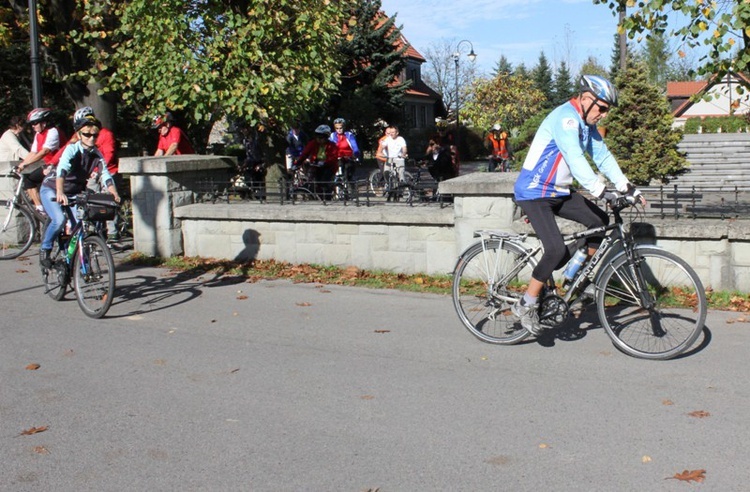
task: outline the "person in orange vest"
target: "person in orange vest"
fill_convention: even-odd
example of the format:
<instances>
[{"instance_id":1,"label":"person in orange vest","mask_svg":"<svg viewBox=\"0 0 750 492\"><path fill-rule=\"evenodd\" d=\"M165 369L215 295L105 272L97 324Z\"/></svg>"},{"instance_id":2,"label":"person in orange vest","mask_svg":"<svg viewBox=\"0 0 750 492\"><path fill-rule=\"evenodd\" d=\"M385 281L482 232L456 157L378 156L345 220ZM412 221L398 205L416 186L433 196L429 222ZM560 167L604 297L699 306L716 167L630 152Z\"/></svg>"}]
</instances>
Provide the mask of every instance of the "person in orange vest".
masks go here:
<instances>
[{"instance_id":1,"label":"person in orange vest","mask_svg":"<svg viewBox=\"0 0 750 492\"><path fill-rule=\"evenodd\" d=\"M485 145L491 153L488 164L488 172L493 172L497 170L501 172L505 172L509 170L509 161L511 157L511 152L507 132L503 130L501 124L494 124L486 138Z\"/></svg>"}]
</instances>

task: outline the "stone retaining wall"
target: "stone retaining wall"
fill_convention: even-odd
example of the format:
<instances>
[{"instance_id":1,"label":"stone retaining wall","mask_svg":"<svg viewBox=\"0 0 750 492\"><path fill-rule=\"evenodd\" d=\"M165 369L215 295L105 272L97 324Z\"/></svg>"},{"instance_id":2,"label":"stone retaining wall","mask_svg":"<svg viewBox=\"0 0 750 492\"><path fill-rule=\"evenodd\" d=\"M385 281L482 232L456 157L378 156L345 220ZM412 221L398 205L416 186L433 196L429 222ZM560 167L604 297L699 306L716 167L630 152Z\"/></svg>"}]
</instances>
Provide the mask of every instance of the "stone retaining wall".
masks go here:
<instances>
[{"instance_id":1,"label":"stone retaining wall","mask_svg":"<svg viewBox=\"0 0 750 492\"><path fill-rule=\"evenodd\" d=\"M528 224L514 220L515 207L511 199L516 173L473 173L440 184L440 191L455 195L454 207L443 208L394 204L363 207L336 205L280 205L252 203L231 205L190 203L190 186L201 173L214 173L222 166L203 161L210 169L192 169L194 175L178 177L168 176L167 166L133 177L134 208L140 226L135 228L135 250L151 255L165 256L184 253L188 255L230 259L274 259L296 263L314 263L411 273L444 274L450 272L460 251L473 242L473 231L480 229L501 229L529 232ZM750 227L747 221L649 219L645 240L679 255L695 268L705 285L718 290L737 290L750 293ZM170 227L165 234L159 232L162 227ZM138 195L144 192L152 197Z\"/></svg>"}]
</instances>

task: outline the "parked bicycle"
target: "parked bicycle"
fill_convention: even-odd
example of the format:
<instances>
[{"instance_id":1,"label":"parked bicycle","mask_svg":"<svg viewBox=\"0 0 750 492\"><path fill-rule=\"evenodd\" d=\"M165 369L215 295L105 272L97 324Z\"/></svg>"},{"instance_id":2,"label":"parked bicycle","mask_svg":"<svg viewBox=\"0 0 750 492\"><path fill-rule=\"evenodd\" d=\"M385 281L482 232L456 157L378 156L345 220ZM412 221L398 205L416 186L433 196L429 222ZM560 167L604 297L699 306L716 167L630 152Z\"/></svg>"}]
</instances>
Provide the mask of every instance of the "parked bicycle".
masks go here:
<instances>
[{"instance_id":1,"label":"parked bicycle","mask_svg":"<svg viewBox=\"0 0 750 492\"><path fill-rule=\"evenodd\" d=\"M605 238L596 253L580 269L564 294L551 279L540 297L539 317L541 324L547 328L560 327L573 312L585 306L587 291L592 291L600 322L617 348L630 355L646 359L669 359L679 355L692 346L704 328L707 306L704 288L695 271L679 257L655 246L637 244L630 229L631 223L625 225L620 212L636 205L621 196L612 206L613 224L562 236L568 245L591 236L605 234ZM455 310L464 325L481 341L498 344L516 344L530 335L512 315L509 307L518 302L536 264L543 246L527 244L528 235L501 231L483 230L474 233L480 240L461 253L455 267L452 292ZM636 209L632 219L639 219L642 209ZM689 306L684 305L685 298L690 300Z\"/></svg>"},{"instance_id":2,"label":"parked bicycle","mask_svg":"<svg viewBox=\"0 0 750 492\"><path fill-rule=\"evenodd\" d=\"M500 156L490 155L488 158L488 172L506 172L510 171L510 159L498 157Z\"/></svg>"},{"instance_id":3,"label":"parked bicycle","mask_svg":"<svg viewBox=\"0 0 750 492\"><path fill-rule=\"evenodd\" d=\"M289 186L288 196L293 201L322 201L317 192L318 188L312 178L312 173L311 164L305 163L300 166L293 167L292 176L291 180L288 182Z\"/></svg>"},{"instance_id":4,"label":"parked bicycle","mask_svg":"<svg viewBox=\"0 0 750 492\"><path fill-rule=\"evenodd\" d=\"M47 216L36 209L22 187L23 180L18 168L14 167L6 174L0 176L12 182L13 195L0 200L0 206L6 211L2 214L2 226L0 230L0 260L17 258L25 253L37 237L43 226Z\"/></svg>"},{"instance_id":5,"label":"parked bicycle","mask_svg":"<svg viewBox=\"0 0 750 492\"><path fill-rule=\"evenodd\" d=\"M377 169L371 172L368 179L370 190L375 196L381 196L386 197L387 201L398 201L403 198L408 201L411 195L411 188L408 184L414 181L414 177L410 172L405 170L405 159L401 158L388 158L384 166L383 171Z\"/></svg>"},{"instance_id":6,"label":"parked bicycle","mask_svg":"<svg viewBox=\"0 0 750 492\"><path fill-rule=\"evenodd\" d=\"M48 268L42 267L42 276L45 287L45 293L55 300L61 301L71 283L80 309L90 318L101 318L106 314L112 303L115 287L115 269L113 257L105 241L97 231L96 224L114 218L117 204L110 194L80 194L69 201L64 210L73 227L68 235L63 229L54 244L50 256L53 265ZM72 212L74 205L77 213Z\"/></svg>"},{"instance_id":7,"label":"parked bicycle","mask_svg":"<svg viewBox=\"0 0 750 492\"><path fill-rule=\"evenodd\" d=\"M334 178L332 198L335 201L348 201L354 199L357 195L357 188L354 179L355 168L358 163L355 159L349 158L339 158L339 169Z\"/></svg>"}]
</instances>

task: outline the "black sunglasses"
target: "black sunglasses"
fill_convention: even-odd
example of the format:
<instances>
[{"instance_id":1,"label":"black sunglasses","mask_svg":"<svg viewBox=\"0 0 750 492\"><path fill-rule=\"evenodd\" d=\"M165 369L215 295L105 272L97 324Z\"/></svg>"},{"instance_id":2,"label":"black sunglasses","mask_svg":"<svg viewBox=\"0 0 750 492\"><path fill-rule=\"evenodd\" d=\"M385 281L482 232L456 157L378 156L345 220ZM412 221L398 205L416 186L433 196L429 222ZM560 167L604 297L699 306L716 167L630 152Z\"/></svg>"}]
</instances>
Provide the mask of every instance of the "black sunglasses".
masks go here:
<instances>
[{"instance_id":1,"label":"black sunglasses","mask_svg":"<svg viewBox=\"0 0 750 492\"><path fill-rule=\"evenodd\" d=\"M603 105L596 101L593 101L593 104L598 108L600 113L607 113L610 109L611 108L607 105Z\"/></svg>"},{"instance_id":2,"label":"black sunglasses","mask_svg":"<svg viewBox=\"0 0 750 492\"><path fill-rule=\"evenodd\" d=\"M80 134L82 137L91 138L98 138L99 134L99 132L95 133L90 133L80 132Z\"/></svg>"}]
</instances>

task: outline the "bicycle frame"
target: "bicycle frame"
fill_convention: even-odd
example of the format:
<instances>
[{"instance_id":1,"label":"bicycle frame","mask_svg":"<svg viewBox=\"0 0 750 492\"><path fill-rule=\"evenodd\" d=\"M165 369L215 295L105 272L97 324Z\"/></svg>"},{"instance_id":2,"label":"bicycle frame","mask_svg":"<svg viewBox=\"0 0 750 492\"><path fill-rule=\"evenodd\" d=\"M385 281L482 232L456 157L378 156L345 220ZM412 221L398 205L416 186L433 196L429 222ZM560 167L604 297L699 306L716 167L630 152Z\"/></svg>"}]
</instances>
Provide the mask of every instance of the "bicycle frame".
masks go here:
<instances>
[{"instance_id":1,"label":"bicycle frame","mask_svg":"<svg viewBox=\"0 0 750 492\"><path fill-rule=\"evenodd\" d=\"M614 222L605 226L585 230L561 236L567 245L592 236L604 235L604 239L595 253L583 266L562 298L568 305L579 294L584 283L588 280L595 283L600 271L599 266L604 264L603 259L611 252L615 246L622 245L634 275L640 285L644 284L640 271L635 271L637 262L635 254L636 246L630 233L625 230L619 209L613 209ZM509 271L506 277L511 278L517 274L526 264L530 258L538 255L543 249L541 244L531 248L525 244L529 234L518 234L495 230L476 231L475 237L480 237L483 250L486 251L486 241L491 240L499 240L502 247L503 242L511 242L525 251L524 256L518 258L514 268ZM549 279L546 286L549 292L557 294L557 287L554 283L553 279ZM650 300L642 290L638 293L645 307L650 307ZM507 279L490 279L491 285L500 284ZM514 299L506 299L500 296L505 301Z\"/></svg>"}]
</instances>

